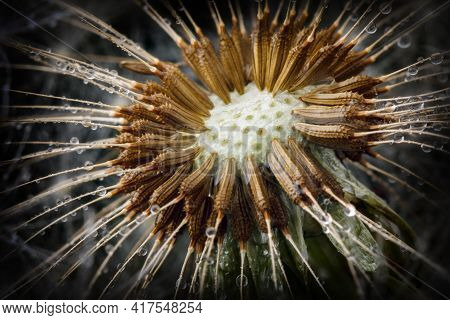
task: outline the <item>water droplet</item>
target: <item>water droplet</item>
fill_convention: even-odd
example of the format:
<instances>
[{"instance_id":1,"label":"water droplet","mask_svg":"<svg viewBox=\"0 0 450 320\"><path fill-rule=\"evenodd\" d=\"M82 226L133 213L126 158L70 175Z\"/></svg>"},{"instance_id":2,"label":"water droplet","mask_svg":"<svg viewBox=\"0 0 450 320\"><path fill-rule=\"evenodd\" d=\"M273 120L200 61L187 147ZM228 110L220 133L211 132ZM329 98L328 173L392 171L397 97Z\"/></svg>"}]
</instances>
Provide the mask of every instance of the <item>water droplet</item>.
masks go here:
<instances>
[{"instance_id":1,"label":"water droplet","mask_svg":"<svg viewBox=\"0 0 450 320\"><path fill-rule=\"evenodd\" d=\"M426 153L430 153L432 150L433 149L429 146L425 144L422 144L421 147L422 151Z\"/></svg>"},{"instance_id":2,"label":"water droplet","mask_svg":"<svg viewBox=\"0 0 450 320\"><path fill-rule=\"evenodd\" d=\"M384 106L385 109L386 107L387 111L388 112L394 112L396 110L397 106L392 102L387 102Z\"/></svg>"},{"instance_id":3,"label":"water droplet","mask_svg":"<svg viewBox=\"0 0 450 320\"><path fill-rule=\"evenodd\" d=\"M71 201L72 197L69 195L65 195L63 199L63 200L66 204L67 202Z\"/></svg>"},{"instance_id":4,"label":"water droplet","mask_svg":"<svg viewBox=\"0 0 450 320\"><path fill-rule=\"evenodd\" d=\"M110 253L112 251L113 247L113 245L111 244L106 244L105 247L105 251L106 253Z\"/></svg>"},{"instance_id":5,"label":"water droplet","mask_svg":"<svg viewBox=\"0 0 450 320\"><path fill-rule=\"evenodd\" d=\"M377 27L375 23L373 23L373 22L369 24L365 29L368 34L373 34L377 31Z\"/></svg>"},{"instance_id":6,"label":"water droplet","mask_svg":"<svg viewBox=\"0 0 450 320\"><path fill-rule=\"evenodd\" d=\"M73 144L79 144L79 139L77 137L73 137L70 139L70 143Z\"/></svg>"},{"instance_id":7,"label":"water droplet","mask_svg":"<svg viewBox=\"0 0 450 320\"><path fill-rule=\"evenodd\" d=\"M151 206L150 210L152 214L156 214L160 212L160 210L161 210L159 205L155 204Z\"/></svg>"},{"instance_id":8,"label":"water droplet","mask_svg":"<svg viewBox=\"0 0 450 320\"><path fill-rule=\"evenodd\" d=\"M98 188L97 186L96 193L97 195L103 197L101 196L105 196L107 192L106 188L103 186L99 186Z\"/></svg>"},{"instance_id":9,"label":"water droplet","mask_svg":"<svg viewBox=\"0 0 450 320\"><path fill-rule=\"evenodd\" d=\"M391 3L385 2L380 5L380 12L385 15L389 14L389 12L390 14L392 10L392 6Z\"/></svg>"},{"instance_id":10,"label":"water droplet","mask_svg":"<svg viewBox=\"0 0 450 320\"><path fill-rule=\"evenodd\" d=\"M356 211L355 207L351 204L348 205L348 206L344 208L344 214L348 217L352 217L356 215Z\"/></svg>"},{"instance_id":11,"label":"water droplet","mask_svg":"<svg viewBox=\"0 0 450 320\"><path fill-rule=\"evenodd\" d=\"M89 128L91 125L91 121L88 117L87 119L82 120L82 123L83 127Z\"/></svg>"},{"instance_id":12,"label":"water droplet","mask_svg":"<svg viewBox=\"0 0 450 320\"><path fill-rule=\"evenodd\" d=\"M417 75L418 71L419 71L417 67L418 66L412 66L408 68L407 71L407 75L412 76Z\"/></svg>"},{"instance_id":13,"label":"water droplet","mask_svg":"<svg viewBox=\"0 0 450 320\"><path fill-rule=\"evenodd\" d=\"M95 71L91 69L88 69L86 73L86 78L89 80L93 80L95 77Z\"/></svg>"},{"instance_id":14,"label":"water droplet","mask_svg":"<svg viewBox=\"0 0 450 320\"><path fill-rule=\"evenodd\" d=\"M405 138L404 137L402 134L397 133L395 134L393 139L395 143L400 143L404 142Z\"/></svg>"},{"instance_id":15,"label":"water droplet","mask_svg":"<svg viewBox=\"0 0 450 320\"><path fill-rule=\"evenodd\" d=\"M92 170L94 166L93 167L93 162L91 161L86 161L84 164L84 168L87 172L88 171Z\"/></svg>"},{"instance_id":16,"label":"water droplet","mask_svg":"<svg viewBox=\"0 0 450 320\"><path fill-rule=\"evenodd\" d=\"M329 225L332 221L333 220L330 214L326 213L325 213L320 216L320 220L326 225Z\"/></svg>"},{"instance_id":17,"label":"water droplet","mask_svg":"<svg viewBox=\"0 0 450 320\"><path fill-rule=\"evenodd\" d=\"M127 234L128 230L128 226L124 225L126 226L122 226L119 230L119 234L123 236Z\"/></svg>"},{"instance_id":18,"label":"water droplet","mask_svg":"<svg viewBox=\"0 0 450 320\"><path fill-rule=\"evenodd\" d=\"M403 49L410 47L412 40L410 35L405 35L401 37L397 40L397 46Z\"/></svg>"},{"instance_id":19,"label":"water droplet","mask_svg":"<svg viewBox=\"0 0 450 320\"><path fill-rule=\"evenodd\" d=\"M438 150L443 150L443 142L439 140L437 140L433 142L434 149L435 147Z\"/></svg>"},{"instance_id":20,"label":"water droplet","mask_svg":"<svg viewBox=\"0 0 450 320\"><path fill-rule=\"evenodd\" d=\"M435 53L431 55L431 59L430 59L432 64L437 65L441 64L443 60L443 55L439 53Z\"/></svg>"},{"instance_id":21,"label":"water droplet","mask_svg":"<svg viewBox=\"0 0 450 320\"><path fill-rule=\"evenodd\" d=\"M143 247L138 251L138 255L141 256L146 256L148 252L149 251L145 248Z\"/></svg>"},{"instance_id":22,"label":"water droplet","mask_svg":"<svg viewBox=\"0 0 450 320\"><path fill-rule=\"evenodd\" d=\"M210 227L206 228L206 229L205 233L208 238L212 238L214 237L216 232L214 228L215 227Z\"/></svg>"},{"instance_id":23,"label":"water droplet","mask_svg":"<svg viewBox=\"0 0 450 320\"><path fill-rule=\"evenodd\" d=\"M248 284L248 279L246 275L238 275L240 276L236 277L236 285L239 287L241 287L241 281L242 283L242 287L246 287Z\"/></svg>"},{"instance_id":24,"label":"water droplet","mask_svg":"<svg viewBox=\"0 0 450 320\"><path fill-rule=\"evenodd\" d=\"M324 234L329 234L330 233L330 229L327 227L323 227L323 230Z\"/></svg>"},{"instance_id":25,"label":"water droplet","mask_svg":"<svg viewBox=\"0 0 450 320\"><path fill-rule=\"evenodd\" d=\"M138 223L139 224L145 221L146 217L147 217L146 214L142 213L141 214L137 216L135 220L137 224Z\"/></svg>"},{"instance_id":26,"label":"water droplet","mask_svg":"<svg viewBox=\"0 0 450 320\"><path fill-rule=\"evenodd\" d=\"M435 123L433 126L433 130L438 132L442 130L443 126L441 123Z\"/></svg>"}]
</instances>

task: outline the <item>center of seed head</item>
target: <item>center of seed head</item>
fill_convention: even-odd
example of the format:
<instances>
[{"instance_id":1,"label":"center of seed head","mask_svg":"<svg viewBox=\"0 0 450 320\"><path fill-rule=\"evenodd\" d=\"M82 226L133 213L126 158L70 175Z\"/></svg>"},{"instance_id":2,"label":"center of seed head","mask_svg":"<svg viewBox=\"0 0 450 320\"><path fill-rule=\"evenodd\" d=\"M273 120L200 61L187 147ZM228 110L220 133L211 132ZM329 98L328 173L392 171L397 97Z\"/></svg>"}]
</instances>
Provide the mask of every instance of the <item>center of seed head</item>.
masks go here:
<instances>
[{"instance_id":1,"label":"center of seed head","mask_svg":"<svg viewBox=\"0 0 450 320\"><path fill-rule=\"evenodd\" d=\"M264 161L269 150L271 139L278 138L283 141L292 133L293 117L291 113L293 108L307 106L297 97L312 90L312 87L307 87L294 93L282 92L274 96L266 90L260 91L253 82L245 87L245 92L241 95L236 92L230 93L231 103L225 104L217 95L211 95L210 98L214 105L211 115L204 123L209 130L199 135L199 143L209 152L217 152L219 157L223 159L233 157L240 163L246 155L250 154L254 156L257 161Z\"/></svg>"}]
</instances>

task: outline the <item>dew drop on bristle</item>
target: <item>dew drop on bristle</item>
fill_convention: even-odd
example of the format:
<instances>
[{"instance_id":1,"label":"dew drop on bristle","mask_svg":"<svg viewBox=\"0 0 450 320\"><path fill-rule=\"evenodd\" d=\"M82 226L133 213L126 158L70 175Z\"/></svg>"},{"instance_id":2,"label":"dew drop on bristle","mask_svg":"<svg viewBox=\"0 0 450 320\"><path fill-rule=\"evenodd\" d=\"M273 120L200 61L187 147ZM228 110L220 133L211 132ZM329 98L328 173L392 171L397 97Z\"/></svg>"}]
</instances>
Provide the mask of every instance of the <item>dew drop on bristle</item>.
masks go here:
<instances>
[{"instance_id":1,"label":"dew drop on bristle","mask_svg":"<svg viewBox=\"0 0 450 320\"><path fill-rule=\"evenodd\" d=\"M331 224L332 220L333 220L330 214L326 213L320 216L320 220L326 225L327 225Z\"/></svg>"},{"instance_id":2,"label":"dew drop on bristle","mask_svg":"<svg viewBox=\"0 0 450 320\"><path fill-rule=\"evenodd\" d=\"M356 215L356 210L354 206L350 204L348 206L344 208L344 214L348 217L352 217Z\"/></svg>"},{"instance_id":3,"label":"dew drop on bristle","mask_svg":"<svg viewBox=\"0 0 450 320\"><path fill-rule=\"evenodd\" d=\"M119 230L119 234L123 236L127 234L128 230L128 226L124 225L126 226L121 227Z\"/></svg>"},{"instance_id":4,"label":"dew drop on bristle","mask_svg":"<svg viewBox=\"0 0 450 320\"><path fill-rule=\"evenodd\" d=\"M147 255L148 251L146 248L142 247L138 252L138 255L143 257Z\"/></svg>"},{"instance_id":5,"label":"dew drop on bristle","mask_svg":"<svg viewBox=\"0 0 450 320\"><path fill-rule=\"evenodd\" d=\"M84 169L87 171L89 171L93 169L93 162L91 161L86 161L84 164Z\"/></svg>"},{"instance_id":6,"label":"dew drop on bristle","mask_svg":"<svg viewBox=\"0 0 450 320\"><path fill-rule=\"evenodd\" d=\"M424 144L423 145L422 143L421 148L424 153L430 153L432 150L428 145Z\"/></svg>"},{"instance_id":7,"label":"dew drop on bristle","mask_svg":"<svg viewBox=\"0 0 450 320\"><path fill-rule=\"evenodd\" d=\"M107 191L105 187L103 186L99 186L98 188L97 186L96 192L97 190L96 194L101 197L106 195Z\"/></svg>"},{"instance_id":8,"label":"dew drop on bristle","mask_svg":"<svg viewBox=\"0 0 450 320\"><path fill-rule=\"evenodd\" d=\"M205 232L206 236L209 238L210 238L214 237L216 232L214 228L212 227L208 227Z\"/></svg>"},{"instance_id":9,"label":"dew drop on bristle","mask_svg":"<svg viewBox=\"0 0 450 320\"><path fill-rule=\"evenodd\" d=\"M89 126L90 128L92 124L90 119L88 117L86 120L85 118L82 122L83 127L89 128Z\"/></svg>"},{"instance_id":10,"label":"dew drop on bristle","mask_svg":"<svg viewBox=\"0 0 450 320\"><path fill-rule=\"evenodd\" d=\"M439 53L435 53L433 54L432 54L430 59L432 64L437 65L441 64L443 60L443 55Z\"/></svg>"},{"instance_id":11,"label":"dew drop on bristle","mask_svg":"<svg viewBox=\"0 0 450 320\"><path fill-rule=\"evenodd\" d=\"M73 137L70 139L70 143L73 144L79 144L79 139L77 137Z\"/></svg>"},{"instance_id":12,"label":"dew drop on bristle","mask_svg":"<svg viewBox=\"0 0 450 320\"><path fill-rule=\"evenodd\" d=\"M401 37L397 40L397 46L403 49L410 47L412 40L410 35L405 35Z\"/></svg>"},{"instance_id":13,"label":"dew drop on bristle","mask_svg":"<svg viewBox=\"0 0 450 320\"><path fill-rule=\"evenodd\" d=\"M368 34L373 34L377 31L377 27L375 23L373 23L373 22L369 24L365 29Z\"/></svg>"},{"instance_id":14,"label":"dew drop on bristle","mask_svg":"<svg viewBox=\"0 0 450 320\"><path fill-rule=\"evenodd\" d=\"M391 3L385 2L380 5L380 12L385 15L387 15L391 13L392 11L392 7Z\"/></svg>"},{"instance_id":15,"label":"dew drop on bristle","mask_svg":"<svg viewBox=\"0 0 450 320\"><path fill-rule=\"evenodd\" d=\"M395 143L402 143L405 139L403 135L398 133L397 132L394 136L394 139L393 139Z\"/></svg>"},{"instance_id":16,"label":"dew drop on bristle","mask_svg":"<svg viewBox=\"0 0 450 320\"><path fill-rule=\"evenodd\" d=\"M112 250L113 249L113 245L111 244L106 244L104 248L106 253L110 253Z\"/></svg>"},{"instance_id":17,"label":"dew drop on bristle","mask_svg":"<svg viewBox=\"0 0 450 320\"><path fill-rule=\"evenodd\" d=\"M150 210L152 214L156 214L160 212L161 209L159 205L155 204L151 206Z\"/></svg>"},{"instance_id":18,"label":"dew drop on bristle","mask_svg":"<svg viewBox=\"0 0 450 320\"><path fill-rule=\"evenodd\" d=\"M248 279L246 275L240 275L236 277L236 284L239 288L241 285L241 280L242 282L242 286L245 287L248 285Z\"/></svg>"},{"instance_id":19,"label":"dew drop on bristle","mask_svg":"<svg viewBox=\"0 0 450 320\"><path fill-rule=\"evenodd\" d=\"M330 233L330 229L327 227L323 227L323 233L325 234L329 234Z\"/></svg>"},{"instance_id":20,"label":"dew drop on bristle","mask_svg":"<svg viewBox=\"0 0 450 320\"><path fill-rule=\"evenodd\" d=\"M141 214L137 216L135 220L137 224L139 224L145 221L146 217L147 216L143 213L141 213Z\"/></svg>"},{"instance_id":21,"label":"dew drop on bristle","mask_svg":"<svg viewBox=\"0 0 450 320\"><path fill-rule=\"evenodd\" d=\"M417 66L412 66L408 68L407 71L407 75L412 76L414 76L418 74L418 70Z\"/></svg>"}]
</instances>

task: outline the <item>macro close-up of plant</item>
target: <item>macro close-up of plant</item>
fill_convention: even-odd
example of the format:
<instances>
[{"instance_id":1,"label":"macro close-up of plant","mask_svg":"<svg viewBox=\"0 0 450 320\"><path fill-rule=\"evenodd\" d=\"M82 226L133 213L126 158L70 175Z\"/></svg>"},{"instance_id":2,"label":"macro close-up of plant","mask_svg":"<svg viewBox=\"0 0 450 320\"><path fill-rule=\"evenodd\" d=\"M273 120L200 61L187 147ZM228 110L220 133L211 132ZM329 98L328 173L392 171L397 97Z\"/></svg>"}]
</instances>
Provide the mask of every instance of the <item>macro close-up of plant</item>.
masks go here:
<instances>
[{"instance_id":1,"label":"macro close-up of plant","mask_svg":"<svg viewBox=\"0 0 450 320\"><path fill-rule=\"evenodd\" d=\"M68 299L444 299L450 294L448 190L449 66L448 14L450 1L294 1L211 1L151 0L102 2L46 0L42 1L0 1L1 10L9 16L2 20L0 39L2 94L0 129L2 134L0 228L1 298Z\"/></svg>"}]
</instances>

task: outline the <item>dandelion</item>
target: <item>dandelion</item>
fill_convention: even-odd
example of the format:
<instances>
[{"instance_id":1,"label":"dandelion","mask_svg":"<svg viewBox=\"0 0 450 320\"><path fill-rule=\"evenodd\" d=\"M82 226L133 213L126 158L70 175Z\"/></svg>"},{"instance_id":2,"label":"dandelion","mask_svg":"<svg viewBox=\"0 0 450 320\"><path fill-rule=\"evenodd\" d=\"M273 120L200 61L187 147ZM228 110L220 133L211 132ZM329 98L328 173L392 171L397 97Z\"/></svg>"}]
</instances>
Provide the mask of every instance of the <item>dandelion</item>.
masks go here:
<instances>
[{"instance_id":1,"label":"dandelion","mask_svg":"<svg viewBox=\"0 0 450 320\"><path fill-rule=\"evenodd\" d=\"M434 5L430 11L421 16L423 6L398 8L390 2L380 5L360 2L353 8L348 4L327 25L328 4L292 1L281 2L273 8L265 1L259 1L249 17L242 14L248 3L228 3L228 8L220 10L214 1L207 2L216 35L209 37L197 23L195 13L165 2L167 17L148 1L138 1L142 10L168 34L181 53L184 65L161 60L99 18L75 6L55 1L73 15L67 21L74 26L89 31L114 44L130 57L119 62L121 69L108 70L85 58L79 59L11 40L5 43L28 55L40 65L39 70L76 78L127 101L121 105L21 91L13 92L61 100L65 105L13 106L8 108L33 110L28 115L6 119L1 125L34 124L80 125L77 130L110 129L111 136L85 142L80 135L61 141L10 141L10 145L43 146L40 150L0 162L1 167L19 163L26 166L75 152L79 155L95 150L106 153L102 160L88 160L82 165L27 180L2 191L5 196L30 185L56 178L60 181L1 212L5 219L16 222L18 216L45 203L55 193L71 193L64 201L24 219L13 229L19 233L33 224L37 227L22 240L27 245L55 225L94 211L93 217L43 262L16 282L5 295L16 294L57 272L56 288L94 257L98 258L84 293L97 297L151 297L152 285L181 246L185 252L171 293L175 297L215 298L298 297L307 285L321 291L317 297L331 297L310 252L304 233L306 221L320 229L331 245L346 260L346 272L352 278L356 292L363 297L365 284L371 284L371 275L383 266L403 280L402 269L384 250L384 243L392 243L441 273L442 269L409 243L410 228L386 203L360 182L346 164L352 164L369 175L393 180L422 196L421 191L386 170L386 166L403 170L434 189L430 182L380 153L380 147L396 148L400 145L413 145L426 152L435 151L448 153L443 146L449 136L432 128L448 126L448 88L437 88L423 92L417 84L414 95L397 95L395 90L448 74L442 68L447 52L437 53L387 74L369 75L365 70L384 58L394 47L407 48L411 42L410 33L444 10L449 1ZM121 74L123 68L149 77L143 82ZM51 110L52 114L40 115L38 110ZM183 71L188 68L194 73L195 79Z\"/></svg>"}]
</instances>

